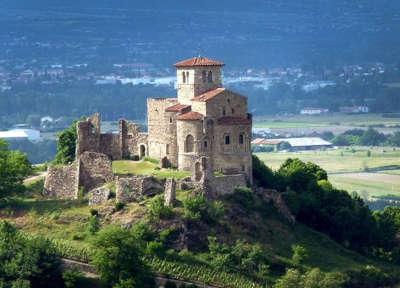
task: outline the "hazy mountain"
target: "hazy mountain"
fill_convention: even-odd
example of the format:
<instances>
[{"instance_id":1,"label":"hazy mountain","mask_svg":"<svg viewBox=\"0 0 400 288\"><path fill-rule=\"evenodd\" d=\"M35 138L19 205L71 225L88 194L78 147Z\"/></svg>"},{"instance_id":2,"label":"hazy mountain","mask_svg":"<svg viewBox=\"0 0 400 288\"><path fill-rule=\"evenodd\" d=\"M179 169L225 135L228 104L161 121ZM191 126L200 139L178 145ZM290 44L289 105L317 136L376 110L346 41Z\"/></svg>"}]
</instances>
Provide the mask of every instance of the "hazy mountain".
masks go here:
<instances>
[{"instance_id":1,"label":"hazy mountain","mask_svg":"<svg viewBox=\"0 0 400 288\"><path fill-rule=\"evenodd\" d=\"M274 1L270 0L232 1L160 1L156 0L140 1L67 1L2 0L0 6L0 59L17 59L23 61L35 59L40 62L98 62L102 64L119 62L140 61L166 66L179 59L199 54L220 58L233 66L246 67L272 65L312 64L323 65L377 61L390 62L398 61L399 57L396 51L400 44L400 2L395 0L378 1L332 0Z\"/></svg>"}]
</instances>

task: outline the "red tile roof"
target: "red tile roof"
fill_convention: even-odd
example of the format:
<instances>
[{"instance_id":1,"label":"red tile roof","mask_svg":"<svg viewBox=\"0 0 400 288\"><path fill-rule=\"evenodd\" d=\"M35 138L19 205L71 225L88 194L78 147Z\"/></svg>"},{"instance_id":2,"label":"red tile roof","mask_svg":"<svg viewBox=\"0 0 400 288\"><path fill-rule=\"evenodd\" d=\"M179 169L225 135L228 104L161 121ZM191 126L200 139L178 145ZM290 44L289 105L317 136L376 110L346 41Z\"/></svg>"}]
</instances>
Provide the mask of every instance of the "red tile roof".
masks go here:
<instances>
[{"instance_id":1,"label":"red tile roof","mask_svg":"<svg viewBox=\"0 0 400 288\"><path fill-rule=\"evenodd\" d=\"M210 59L203 57L193 57L195 58L188 59L178 62L173 66L178 67L184 67L203 66L222 66L225 64L222 62Z\"/></svg>"},{"instance_id":2,"label":"red tile roof","mask_svg":"<svg viewBox=\"0 0 400 288\"><path fill-rule=\"evenodd\" d=\"M177 104L170 106L165 109L166 112L179 112L183 110L187 109L191 107L190 105L186 105L178 103Z\"/></svg>"},{"instance_id":3,"label":"red tile roof","mask_svg":"<svg viewBox=\"0 0 400 288\"><path fill-rule=\"evenodd\" d=\"M209 100L220 94L226 90L225 88L216 88L216 89L208 91L200 95L193 98L191 99L194 101L204 101L204 102Z\"/></svg>"},{"instance_id":4,"label":"red tile roof","mask_svg":"<svg viewBox=\"0 0 400 288\"><path fill-rule=\"evenodd\" d=\"M245 118L246 117L229 116L225 116L220 118L217 120L218 125L249 125L252 123L251 119Z\"/></svg>"},{"instance_id":5,"label":"red tile roof","mask_svg":"<svg viewBox=\"0 0 400 288\"><path fill-rule=\"evenodd\" d=\"M177 120L185 120L190 121L201 120L203 119L203 115L200 113L192 111L185 113L177 116Z\"/></svg>"}]
</instances>

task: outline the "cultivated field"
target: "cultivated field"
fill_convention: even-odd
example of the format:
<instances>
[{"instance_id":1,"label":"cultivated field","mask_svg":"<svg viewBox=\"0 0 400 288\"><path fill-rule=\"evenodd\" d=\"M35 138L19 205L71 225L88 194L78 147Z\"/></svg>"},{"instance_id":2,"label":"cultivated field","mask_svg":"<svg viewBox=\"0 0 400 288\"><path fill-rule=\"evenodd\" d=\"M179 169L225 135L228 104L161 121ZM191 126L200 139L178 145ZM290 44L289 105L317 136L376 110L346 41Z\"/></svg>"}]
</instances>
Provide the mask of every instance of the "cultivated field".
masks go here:
<instances>
[{"instance_id":1,"label":"cultivated field","mask_svg":"<svg viewBox=\"0 0 400 288\"><path fill-rule=\"evenodd\" d=\"M319 132L330 131L336 134L338 133L342 133L347 130L357 128L365 129L370 126L384 133L391 133L399 129L400 125L400 119L399 115L390 115L393 117L384 117L380 114L350 114L332 113L334 114L312 116L304 115L287 116L277 117L266 117L262 116L254 118L254 127L259 128L270 128L273 132L280 133L305 134L315 132Z\"/></svg>"},{"instance_id":2,"label":"cultivated field","mask_svg":"<svg viewBox=\"0 0 400 288\"><path fill-rule=\"evenodd\" d=\"M255 154L266 163L270 168L277 169L288 158L298 158L304 161L309 161L318 164L329 173L329 179L336 187L350 191L355 191L364 196L364 197L379 196L390 194L400 195L400 148L379 148L357 147L353 148L320 151L262 153ZM367 156L367 150L371 151L371 157Z\"/></svg>"}]
</instances>

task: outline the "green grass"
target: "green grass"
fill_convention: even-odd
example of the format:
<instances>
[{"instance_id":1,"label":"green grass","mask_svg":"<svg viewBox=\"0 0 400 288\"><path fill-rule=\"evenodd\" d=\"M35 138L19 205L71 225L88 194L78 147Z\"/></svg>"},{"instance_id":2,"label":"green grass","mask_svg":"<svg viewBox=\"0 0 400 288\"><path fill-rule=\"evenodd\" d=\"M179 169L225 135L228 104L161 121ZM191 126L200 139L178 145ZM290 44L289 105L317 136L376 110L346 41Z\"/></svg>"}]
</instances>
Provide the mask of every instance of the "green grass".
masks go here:
<instances>
[{"instance_id":1,"label":"green grass","mask_svg":"<svg viewBox=\"0 0 400 288\"><path fill-rule=\"evenodd\" d=\"M396 175L399 181L397 185L383 182L378 179L374 179L374 173L369 173L372 175L365 179L356 179L350 174L346 174L330 175L329 177L330 181L334 184L334 186L340 189L346 190L350 192L354 191L360 194L367 194L364 196L382 196L390 194L396 195L400 195L400 175Z\"/></svg>"},{"instance_id":2,"label":"green grass","mask_svg":"<svg viewBox=\"0 0 400 288\"><path fill-rule=\"evenodd\" d=\"M260 128L302 128L342 126L359 127L366 127L372 125L381 125L392 126L400 124L400 118L386 118L379 114L353 114L355 115L336 113L334 114L324 115L318 116L300 115L280 117L254 117L254 126Z\"/></svg>"},{"instance_id":3,"label":"green grass","mask_svg":"<svg viewBox=\"0 0 400 288\"><path fill-rule=\"evenodd\" d=\"M173 178L180 179L191 176L191 173L187 171L183 171L175 169L158 169L159 166L156 163L148 161L134 161L123 160L119 161L113 161L113 172L116 174L122 174L145 175L151 175L157 178Z\"/></svg>"},{"instance_id":4,"label":"green grass","mask_svg":"<svg viewBox=\"0 0 400 288\"><path fill-rule=\"evenodd\" d=\"M349 148L345 149L318 151L288 152L255 153L257 156L273 169L278 169L283 162L288 158L298 158L304 161L316 163L328 172L330 181L338 188L353 191L367 193L371 196L379 196L392 193L400 196L400 149L386 148L375 148L371 149L367 147L354 147L353 150ZM356 172L375 172L365 179L356 179L350 174L343 174ZM393 175L393 183L388 183L382 180L381 174L389 175ZM371 157L367 157L367 150L372 151ZM398 184L396 182L397 176L399 177Z\"/></svg>"}]
</instances>

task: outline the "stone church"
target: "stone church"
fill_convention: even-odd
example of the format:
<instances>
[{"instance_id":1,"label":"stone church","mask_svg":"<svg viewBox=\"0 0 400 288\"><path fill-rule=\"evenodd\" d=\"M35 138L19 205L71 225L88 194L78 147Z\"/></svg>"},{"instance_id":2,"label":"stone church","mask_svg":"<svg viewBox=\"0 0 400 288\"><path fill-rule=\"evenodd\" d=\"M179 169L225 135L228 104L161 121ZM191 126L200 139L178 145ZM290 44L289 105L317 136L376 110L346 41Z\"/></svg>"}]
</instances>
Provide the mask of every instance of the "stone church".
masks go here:
<instances>
[{"instance_id":1,"label":"stone church","mask_svg":"<svg viewBox=\"0 0 400 288\"><path fill-rule=\"evenodd\" d=\"M236 187L245 186L252 183L252 170L251 145L252 119L247 110L247 98L222 87L222 70L224 63L202 57L197 57L176 63L177 75L177 98L149 98L147 102L148 118L148 133L142 132L137 124L120 119L118 133L101 133L101 121L98 113L77 124L76 160L69 165L49 167L45 183L45 194L60 198L77 198L80 186L88 192L112 181L116 181L117 187L130 183L130 188L117 190L117 198L125 199L124 193L146 194L144 186L150 191L156 186L161 186L152 177L135 175L128 179L115 175L112 170L112 161L124 159L140 159L147 156L158 160L163 168L172 167L192 172L192 178L184 186L196 187L209 194L232 193Z\"/></svg>"},{"instance_id":2,"label":"stone church","mask_svg":"<svg viewBox=\"0 0 400 288\"><path fill-rule=\"evenodd\" d=\"M250 182L252 169L251 158L251 143L252 119L247 107L247 98L227 89L222 86L222 67L225 65L221 62L202 57L197 57L175 63L177 74L177 98L149 98L147 103L148 117L148 133L146 155L160 160L163 166L172 166L184 170L199 171L201 165L199 159L204 157L208 160L207 168L213 172L217 171L227 175L244 174Z\"/></svg>"}]
</instances>

